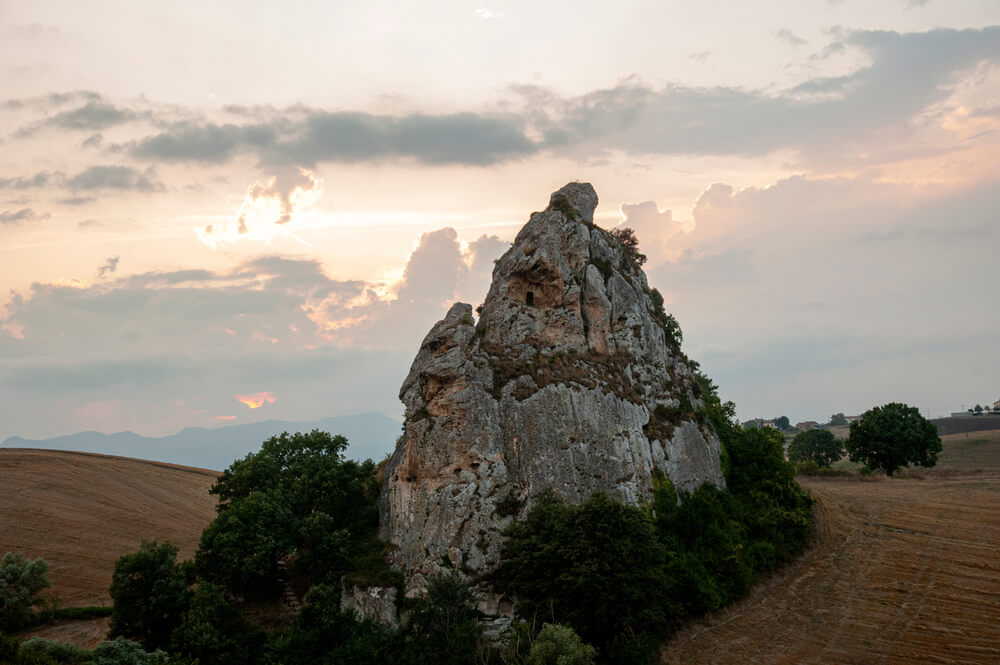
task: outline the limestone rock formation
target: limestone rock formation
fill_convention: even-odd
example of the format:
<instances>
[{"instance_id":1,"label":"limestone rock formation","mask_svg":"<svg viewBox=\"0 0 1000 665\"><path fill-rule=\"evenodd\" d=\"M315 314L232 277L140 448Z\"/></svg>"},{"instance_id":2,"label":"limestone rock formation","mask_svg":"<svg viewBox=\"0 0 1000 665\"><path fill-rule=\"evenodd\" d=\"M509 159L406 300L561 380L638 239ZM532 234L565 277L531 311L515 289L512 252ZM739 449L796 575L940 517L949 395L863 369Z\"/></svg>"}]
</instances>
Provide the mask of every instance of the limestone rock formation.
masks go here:
<instances>
[{"instance_id":1,"label":"limestone rock formation","mask_svg":"<svg viewBox=\"0 0 1000 665\"><path fill-rule=\"evenodd\" d=\"M592 224L598 196L589 184L571 183L553 194L545 211L534 213L494 268L492 285L476 320L471 305L456 303L426 336L399 393L406 408L405 432L386 466L380 525L382 538L392 544L394 561L406 574L408 590L420 590L427 576L446 560L475 578L494 569L499 562L503 528L530 509L533 499L548 487L570 502L582 502L598 489L633 506L650 494L657 479L668 477L677 489L690 490L707 481L722 486L718 437L698 411L702 405L690 363L666 332L664 314L634 257L612 234Z\"/></svg>"}]
</instances>

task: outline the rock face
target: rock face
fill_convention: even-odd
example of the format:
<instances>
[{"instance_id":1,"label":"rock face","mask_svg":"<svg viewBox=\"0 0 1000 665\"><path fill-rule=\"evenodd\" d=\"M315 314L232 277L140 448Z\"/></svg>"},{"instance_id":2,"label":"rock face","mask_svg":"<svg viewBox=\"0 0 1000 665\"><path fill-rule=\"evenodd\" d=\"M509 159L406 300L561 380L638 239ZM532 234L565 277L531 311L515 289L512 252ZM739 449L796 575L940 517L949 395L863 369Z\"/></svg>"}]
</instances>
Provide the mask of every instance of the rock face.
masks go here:
<instances>
[{"instance_id":1,"label":"rock face","mask_svg":"<svg viewBox=\"0 0 1000 665\"><path fill-rule=\"evenodd\" d=\"M577 504L599 489L632 506L650 494L656 481L667 477L678 489L691 490L704 482L725 485L719 461L720 441L699 411L702 404L691 364L668 335L662 301L650 289L632 254L611 233L592 225L597 196L590 184L571 183L553 194L547 210L533 214L494 269L492 284L476 322L470 305L457 302L426 336L399 393L406 408L405 432L386 467L380 519L381 537L392 544L394 561L405 573L409 592L419 592L427 576L446 560L475 578L493 570L499 562L503 528L531 508L534 497L547 488Z\"/></svg>"}]
</instances>

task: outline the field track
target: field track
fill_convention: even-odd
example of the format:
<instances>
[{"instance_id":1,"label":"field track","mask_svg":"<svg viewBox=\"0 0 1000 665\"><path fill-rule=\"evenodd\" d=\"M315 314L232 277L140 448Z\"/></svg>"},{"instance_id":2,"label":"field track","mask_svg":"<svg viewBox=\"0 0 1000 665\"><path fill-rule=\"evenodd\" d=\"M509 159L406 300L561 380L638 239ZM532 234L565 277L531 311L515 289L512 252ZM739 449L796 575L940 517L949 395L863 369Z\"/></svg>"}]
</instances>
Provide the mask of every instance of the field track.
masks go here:
<instances>
[{"instance_id":1,"label":"field track","mask_svg":"<svg viewBox=\"0 0 1000 665\"><path fill-rule=\"evenodd\" d=\"M911 472L908 477L887 479L798 478L818 498L816 543L801 559L760 584L742 602L681 630L663 649L662 663L866 664L871 663L1000 664L1000 431L944 438L945 451L936 469Z\"/></svg>"},{"instance_id":2,"label":"field track","mask_svg":"<svg viewBox=\"0 0 1000 665\"><path fill-rule=\"evenodd\" d=\"M182 559L193 555L202 530L214 516L215 498L207 493L218 472L155 462L77 452L0 448L0 552L15 551L33 559L41 556L49 562L49 593L57 597L61 607L110 605L108 590L116 560L123 554L135 551L143 539L170 540L179 546ZM37 634L91 647L107 629L107 619L48 627Z\"/></svg>"}]
</instances>

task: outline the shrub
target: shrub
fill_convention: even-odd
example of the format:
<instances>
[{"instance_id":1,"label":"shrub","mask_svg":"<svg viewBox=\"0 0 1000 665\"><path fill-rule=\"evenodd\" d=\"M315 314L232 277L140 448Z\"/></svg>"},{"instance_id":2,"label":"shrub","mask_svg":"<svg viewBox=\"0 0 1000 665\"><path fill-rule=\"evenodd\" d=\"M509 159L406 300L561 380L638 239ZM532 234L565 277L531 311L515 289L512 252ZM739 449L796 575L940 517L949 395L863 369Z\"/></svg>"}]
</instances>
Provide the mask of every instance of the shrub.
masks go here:
<instances>
[{"instance_id":1,"label":"shrub","mask_svg":"<svg viewBox=\"0 0 1000 665\"><path fill-rule=\"evenodd\" d=\"M32 637L21 644L18 656L17 663L42 663L49 662L70 665L80 663L90 663L92 658L91 651L74 646L38 637Z\"/></svg>"},{"instance_id":2,"label":"shrub","mask_svg":"<svg viewBox=\"0 0 1000 665\"><path fill-rule=\"evenodd\" d=\"M474 605L474 597L464 576L459 571L451 569L437 573L429 578L425 596L418 600L404 629L405 646L401 658L408 665L465 665L476 662L481 645L480 641L482 630L477 621L479 614Z\"/></svg>"},{"instance_id":3,"label":"shrub","mask_svg":"<svg viewBox=\"0 0 1000 665\"><path fill-rule=\"evenodd\" d=\"M105 641L98 645L93 652L94 660L94 665L167 665L169 661L167 654L160 650L149 652L145 651L139 643L120 637L112 641Z\"/></svg>"},{"instance_id":4,"label":"shrub","mask_svg":"<svg viewBox=\"0 0 1000 665\"><path fill-rule=\"evenodd\" d=\"M593 665L596 652L594 648L584 643L571 627L557 624L544 624L542 629L534 640L525 663L529 665Z\"/></svg>"}]
</instances>

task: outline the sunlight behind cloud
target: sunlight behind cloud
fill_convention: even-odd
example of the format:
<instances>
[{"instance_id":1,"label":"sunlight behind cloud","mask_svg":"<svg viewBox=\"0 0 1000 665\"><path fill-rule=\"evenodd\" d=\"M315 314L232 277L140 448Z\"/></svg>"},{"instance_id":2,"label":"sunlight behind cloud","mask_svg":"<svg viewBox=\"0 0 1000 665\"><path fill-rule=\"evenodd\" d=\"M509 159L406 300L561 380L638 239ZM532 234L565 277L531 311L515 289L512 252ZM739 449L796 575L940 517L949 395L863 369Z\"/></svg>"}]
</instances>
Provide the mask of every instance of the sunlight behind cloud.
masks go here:
<instances>
[{"instance_id":1,"label":"sunlight behind cloud","mask_svg":"<svg viewBox=\"0 0 1000 665\"><path fill-rule=\"evenodd\" d=\"M264 403L274 404L277 400L272 391L263 391L244 395L238 394L234 396L237 401L245 405L252 410L261 407Z\"/></svg>"}]
</instances>

